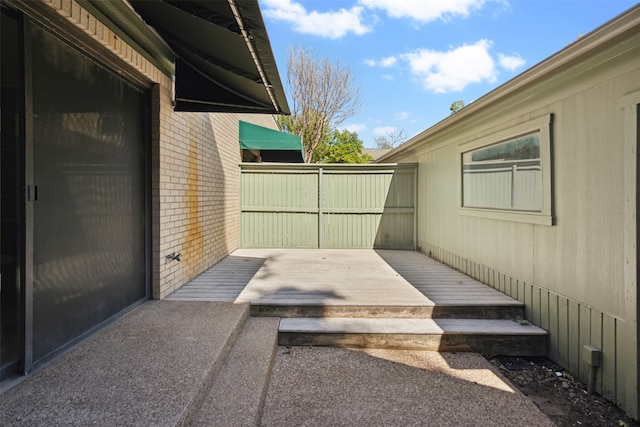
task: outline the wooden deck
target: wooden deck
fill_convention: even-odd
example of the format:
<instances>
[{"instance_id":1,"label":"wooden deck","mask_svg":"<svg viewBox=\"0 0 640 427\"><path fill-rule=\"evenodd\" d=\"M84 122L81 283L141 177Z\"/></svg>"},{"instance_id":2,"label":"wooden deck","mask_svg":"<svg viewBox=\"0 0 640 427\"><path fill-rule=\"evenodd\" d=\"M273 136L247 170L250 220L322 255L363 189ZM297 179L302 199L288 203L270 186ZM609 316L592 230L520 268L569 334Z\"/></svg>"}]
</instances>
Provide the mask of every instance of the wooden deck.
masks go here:
<instances>
[{"instance_id":1,"label":"wooden deck","mask_svg":"<svg viewBox=\"0 0 640 427\"><path fill-rule=\"evenodd\" d=\"M331 250L309 249L241 249L233 254L170 296L169 300L197 300L226 301L251 304L251 316L279 317L279 344L385 348L439 351L472 351L490 354L525 355L545 355L547 350L547 332L523 320L524 304L417 252L409 251L340 249Z\"/></svg>"},{"instance_id":2,"label":"wooden deck","mask_svg":"<svg viewBox=\"0 0 640 427\"><path fill-rule=\"evenodd\" d=\"M338 249L240 249L168 297L174 300L197 300L226 301L256 305L339 306L401 306L410 307L459 306L521 306L521 303L491 288L420 253L411 251Z\"/></svg>"}]
</instances>

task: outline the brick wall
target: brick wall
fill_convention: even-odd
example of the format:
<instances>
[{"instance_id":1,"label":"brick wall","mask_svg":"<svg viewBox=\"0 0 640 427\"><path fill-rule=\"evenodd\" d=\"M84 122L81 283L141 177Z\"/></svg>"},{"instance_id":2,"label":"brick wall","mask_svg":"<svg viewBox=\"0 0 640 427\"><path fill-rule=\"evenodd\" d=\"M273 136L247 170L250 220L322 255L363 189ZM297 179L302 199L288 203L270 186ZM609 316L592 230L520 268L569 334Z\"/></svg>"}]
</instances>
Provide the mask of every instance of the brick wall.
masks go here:
<instances>
[{"instance_id":1,"label":"brick wall","mask_svg":"<svg viewBox=\"0 0 640 427\"><path fill-rule=\"evenodd\" d=\"M238 123L240 119L265 126L275 126L272 116L227 114L173 113L169 105L162 105L166 100L160 95L158 189L157 193L159 212L159 246L157 275L154 281L154 298L163 298L219 261L239 246L239 171L240 153L238 137ZM182 262L168 261L165 256L175 252L182 253Z\"/></svg>"},{"instance_id":2,"label":"brick wall","mask_svg":"<svg viewBox=\"0 0 640 427\"><path fill-rule=\"evenodd\" d=\"M239 246L239 206L238 189L240 153L238 137L238 121L243 120L267 127L275 128L275 120L271 115L239 114L178 113L173 111L171 99L172 80L74 1L70 0L40 0L58 14L90 36L98 44L116 56L117 66L125 67L148 80L152 99L151 135L152 153L152 279L152 296L157 299L163 298L215 264ZM170 261L165 257L172 253L182 253L182 262Z\"/></svg>"}]
</instances>

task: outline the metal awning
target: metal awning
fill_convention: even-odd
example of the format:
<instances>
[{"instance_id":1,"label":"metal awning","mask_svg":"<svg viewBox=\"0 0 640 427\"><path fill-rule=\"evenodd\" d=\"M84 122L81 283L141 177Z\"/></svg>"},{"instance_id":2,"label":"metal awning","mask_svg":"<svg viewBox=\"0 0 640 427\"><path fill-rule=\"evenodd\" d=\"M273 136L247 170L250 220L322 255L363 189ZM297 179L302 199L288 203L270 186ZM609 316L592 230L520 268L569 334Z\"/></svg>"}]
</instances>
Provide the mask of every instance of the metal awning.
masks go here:
<instances>
[{"instance_id":1,"label":"metal awning","mask_svg":"<svg viewBox=\"0 0 640 427\"><path fill-rule=\"evenodd\" d=\"M301 161L304 161L304 153L301 140L299 136L271 129L242 121L239 121L239 140L241 149L267 151L290 151L296 153L296 158L299 154Z\"/></svg>"},{"instance_id":2,"label":"metal awning","mask_svg":"<svg viewBox=\"0 0 640 427\"><path fill-rule=\"evenodd\" d=\"M289 108L257 0L128 0L142 19L156 31L175 53L175 69L176 111L235 112L289 114Z\"/></svg>"}]
</instances>

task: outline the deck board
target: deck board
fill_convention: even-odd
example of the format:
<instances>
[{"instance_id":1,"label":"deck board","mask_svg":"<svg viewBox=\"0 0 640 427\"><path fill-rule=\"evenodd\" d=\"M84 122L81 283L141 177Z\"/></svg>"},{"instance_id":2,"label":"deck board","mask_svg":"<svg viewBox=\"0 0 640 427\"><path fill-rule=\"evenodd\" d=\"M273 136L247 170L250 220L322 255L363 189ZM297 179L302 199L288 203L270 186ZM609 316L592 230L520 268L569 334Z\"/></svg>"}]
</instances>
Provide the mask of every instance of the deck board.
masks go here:
<instances>
[{"instance_id":1,"label":"deck board","mask_svg":"<svg viewBox=\"0 0 640 427\"><path fill-rule=\"evenodd\" d=\"M508 296L418 252L386 250L329 249L239 249L167 298L175 300L194 300L233 301L237 303L299 305L374 306L389 305L423 307L442 305L459 305L496 306L521 304Z\"/></svg>"}]
</instances>

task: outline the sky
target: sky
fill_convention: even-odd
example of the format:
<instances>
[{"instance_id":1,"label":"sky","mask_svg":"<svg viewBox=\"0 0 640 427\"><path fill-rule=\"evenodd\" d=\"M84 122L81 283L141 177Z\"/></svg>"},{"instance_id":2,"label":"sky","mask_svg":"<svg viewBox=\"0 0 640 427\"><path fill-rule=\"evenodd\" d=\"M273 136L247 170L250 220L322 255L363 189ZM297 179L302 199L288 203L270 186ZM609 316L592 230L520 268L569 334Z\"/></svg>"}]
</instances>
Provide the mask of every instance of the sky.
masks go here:
<instances>
[{"instance_id":1,"label":"sky","mask_svg":"<svg viewBox=\"0 0 640 427\"><path fill-rule=\"evenodd\" d=\"M349 68L355 77L354 88L358 87L363 107L338 127L357 133L365 147L376 148L375 138L401 135L409 139L449 116L452 103L461 100L467 105L545 59L635 5L638 1L620 0L259 0L271 45L290 106L292 102L287 83L287 61L291 48L308 50L316 60L326 59L335 64Z\"/></svg>"}]
</instances>

